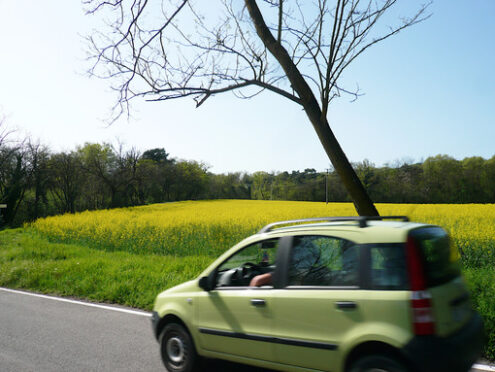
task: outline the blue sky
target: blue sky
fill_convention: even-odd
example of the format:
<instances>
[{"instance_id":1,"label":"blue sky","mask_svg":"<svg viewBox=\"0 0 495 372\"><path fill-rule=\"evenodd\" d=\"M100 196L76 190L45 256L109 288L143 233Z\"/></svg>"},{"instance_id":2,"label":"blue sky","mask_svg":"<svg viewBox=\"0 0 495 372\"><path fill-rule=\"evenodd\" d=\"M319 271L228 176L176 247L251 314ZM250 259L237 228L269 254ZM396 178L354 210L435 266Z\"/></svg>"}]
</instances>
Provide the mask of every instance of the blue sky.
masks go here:
<instances>
[{"instance_id":1,"label":"blue sky","mask_svg":"<svg viewBox=\"0 0 495 372\"><path fill-rule=\"evenodd\" d=\"M173 157L203 161L216 173L232 171L279 171L312 168L323 170L328 167L329 162L308 120L300 108L287 100L270 93L265 93L251 101L240 100L229 94L211 98L198 110L190 99L161 103L138 103L131 120L121 119L110 127L104 122L115 99L106 81L88 78L84 73L89 65L84 61L85 47L81 35L88 34L96 22L84 15L80 2L63 0L37 1L0 0L0 32L2 55L0 62L0 114L5 115L10 126L18 128L19 135L28 134L46 144L54 151L70 150L86 142L122 142L129 147L134 146L142 151L163 146ZM447 154L459 159L470 156L492 157L495 153L495 41L495 2L488 0L436 0L431 7L432 18L372 48L350 67L343 78L351 87L357 83L365 94L352 104L346 97L333 102L329 114L329 123L351 161L369 160L377 165L392 164L399 160L421 161L431 155ZM412 2L403 0L404 6L400 10L406 13Z\"/></svg>"}]
</instances>

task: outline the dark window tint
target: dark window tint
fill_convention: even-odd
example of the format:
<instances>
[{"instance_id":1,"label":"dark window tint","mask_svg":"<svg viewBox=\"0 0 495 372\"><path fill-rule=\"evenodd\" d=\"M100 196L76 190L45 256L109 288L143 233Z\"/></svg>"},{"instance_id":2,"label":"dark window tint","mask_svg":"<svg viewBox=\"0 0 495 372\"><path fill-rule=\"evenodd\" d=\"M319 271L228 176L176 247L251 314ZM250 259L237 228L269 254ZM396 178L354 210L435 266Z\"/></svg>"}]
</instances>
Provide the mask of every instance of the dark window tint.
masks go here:
<instances>
[{"instance_id":1,"label":"dark window tint","mask_svg":"<svg viewBox=\"0 0 495 372\"><path fill-rule=\"evenodd\" d=\"M370 246L371 268L370 273L371 287L375 289L406 289L407 285L407 271L405 257L404 244L379 244Z\"/></svg>"},{"instance_id":2,"label":"dark window tint","mask_svg":"<svg viewBox=\"0 0 495 372\"><path fill-rule=\"evenodd\" d=\"M289 270L289 285L296 286L351 286L358 285L358 272L359 268L358 249L353 243L342 239L322 236L305 236L294 238L294 244L292 249Z\"/></svg>"},{"instance_id":3,"label":"dark window tint","mask_svg":"<svg viewBox=\"0 0 495 372\"><path fill-rule=\"evenodd\" d=\"M442 229L438 227L428 227L414 230L411 235L420 249L420 253L423 259L425 275L428 287L438 286L447 282L460 275L460 270L459 255L456 249L451 245L450 240L446 232Z\"/></svg>"}]
</instances>

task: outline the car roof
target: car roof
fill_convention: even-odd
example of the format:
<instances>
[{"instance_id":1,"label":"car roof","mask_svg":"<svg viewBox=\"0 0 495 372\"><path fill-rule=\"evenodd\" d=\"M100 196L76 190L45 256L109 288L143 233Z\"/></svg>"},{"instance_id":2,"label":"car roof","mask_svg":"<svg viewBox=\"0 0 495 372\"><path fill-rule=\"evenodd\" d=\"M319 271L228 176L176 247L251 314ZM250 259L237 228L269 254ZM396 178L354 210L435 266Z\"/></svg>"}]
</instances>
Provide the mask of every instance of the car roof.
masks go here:
<instances>
[{"instance_id":1,"label":"car roof","mask_svg":"<svg viewBox=\"0 0 495 372\"><path fill-rule=\"evenodd\" d=\"M357 223L353 222L323 222L319 223L306 223L276 228L266 232L270 233L273 232L290 231L311 230L316 228L319 229L326 228L331 229L337 227L344 227L360 229L360 227ZM371 221L367 224L366 228L378 228L405 229L409 230L418 226L425 225L420 223L396 221Z\"/></svg>"},{"instance_id":2,"label":"car roof","mask_svg":"<svg viewBox=\"0 0 495 372\"><path fill-rule=\"evenodd\" d=\"M259 231L259 234L273 231L276 226L278 231L289 228L307 228L308 226L311 228L322 226L326 226L331 227L336 225L340 226L343 224L355 227L364 228L372 226L387 226L396 228L401 227L410 227L408 216L346 216L344 217L317 217L284 221L280 221L268 224ZM401 223L391 223L387 220L400 220ZM285 226L285 228L279 226Z\"/></svg>"},{"instance_id":3,"label":"car roof","mask_svg":"<svg viewBox=\"0 0 495 372\"><path fill-rule=\"evenodd\" d=\"M319 222L311 222L318 219L294 220L298 222L295 224L291 221L284 221L267 225L252 237L261 236L265 239L271 237L295 234L297 235L310 234L335 235L345 238L362 242L376 243L401 242L405 241L410 230L431 225L413 222L409 222L409 219L403 216L391 216L402 220L400 221L388 221L369 219L369 217L364 225L360 217L337 221ZM307 221L312 223L303 223Z\"/></svg>"}]
</instances>

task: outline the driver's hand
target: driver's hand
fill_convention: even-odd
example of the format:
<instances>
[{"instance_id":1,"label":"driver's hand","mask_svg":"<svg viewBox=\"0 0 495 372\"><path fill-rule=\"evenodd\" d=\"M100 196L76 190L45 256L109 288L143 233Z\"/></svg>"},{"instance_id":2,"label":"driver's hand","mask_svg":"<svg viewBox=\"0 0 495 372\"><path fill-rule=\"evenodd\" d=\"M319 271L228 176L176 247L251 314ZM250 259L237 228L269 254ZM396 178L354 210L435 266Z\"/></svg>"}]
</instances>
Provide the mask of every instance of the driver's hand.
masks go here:
<instances>
[{"instance_id":1,"label":"driver's hand","mask_svg":"<svg viewBox=\"0 0 495 372\"><path fill-rule=\"evenodd\" d=\"M272 274L270 273L265 273L267 274L263 274L255 276L251 281L249 285L249 286L254 287L259 287L264 285L268 285L272 284Z\"/></svg>"}]
</instances>

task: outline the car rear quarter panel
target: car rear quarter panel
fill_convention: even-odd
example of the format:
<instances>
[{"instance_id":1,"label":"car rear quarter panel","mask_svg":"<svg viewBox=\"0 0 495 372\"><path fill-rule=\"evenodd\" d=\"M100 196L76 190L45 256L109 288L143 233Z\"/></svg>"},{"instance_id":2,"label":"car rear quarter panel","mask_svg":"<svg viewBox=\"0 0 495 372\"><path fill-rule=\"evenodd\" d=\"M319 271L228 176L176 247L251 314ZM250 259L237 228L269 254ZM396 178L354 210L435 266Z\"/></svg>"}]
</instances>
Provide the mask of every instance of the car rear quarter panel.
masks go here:
<instances>
[{"instance_id":1,"label":"car rear quarter panel","mask_svg":"<svg viewBox=\"0 0 495 372\"><path fill-rule=\"evenodd\" d=\"M407 291L356 291L354 295L359 306L359 312L362 322L351 328L342 335L340 351L344 360L354 348L366 342L373 341L381 342L398 349L402 348L410 341L413 336L411 326L410 293Z\"/></svg>"}]
</instances>

